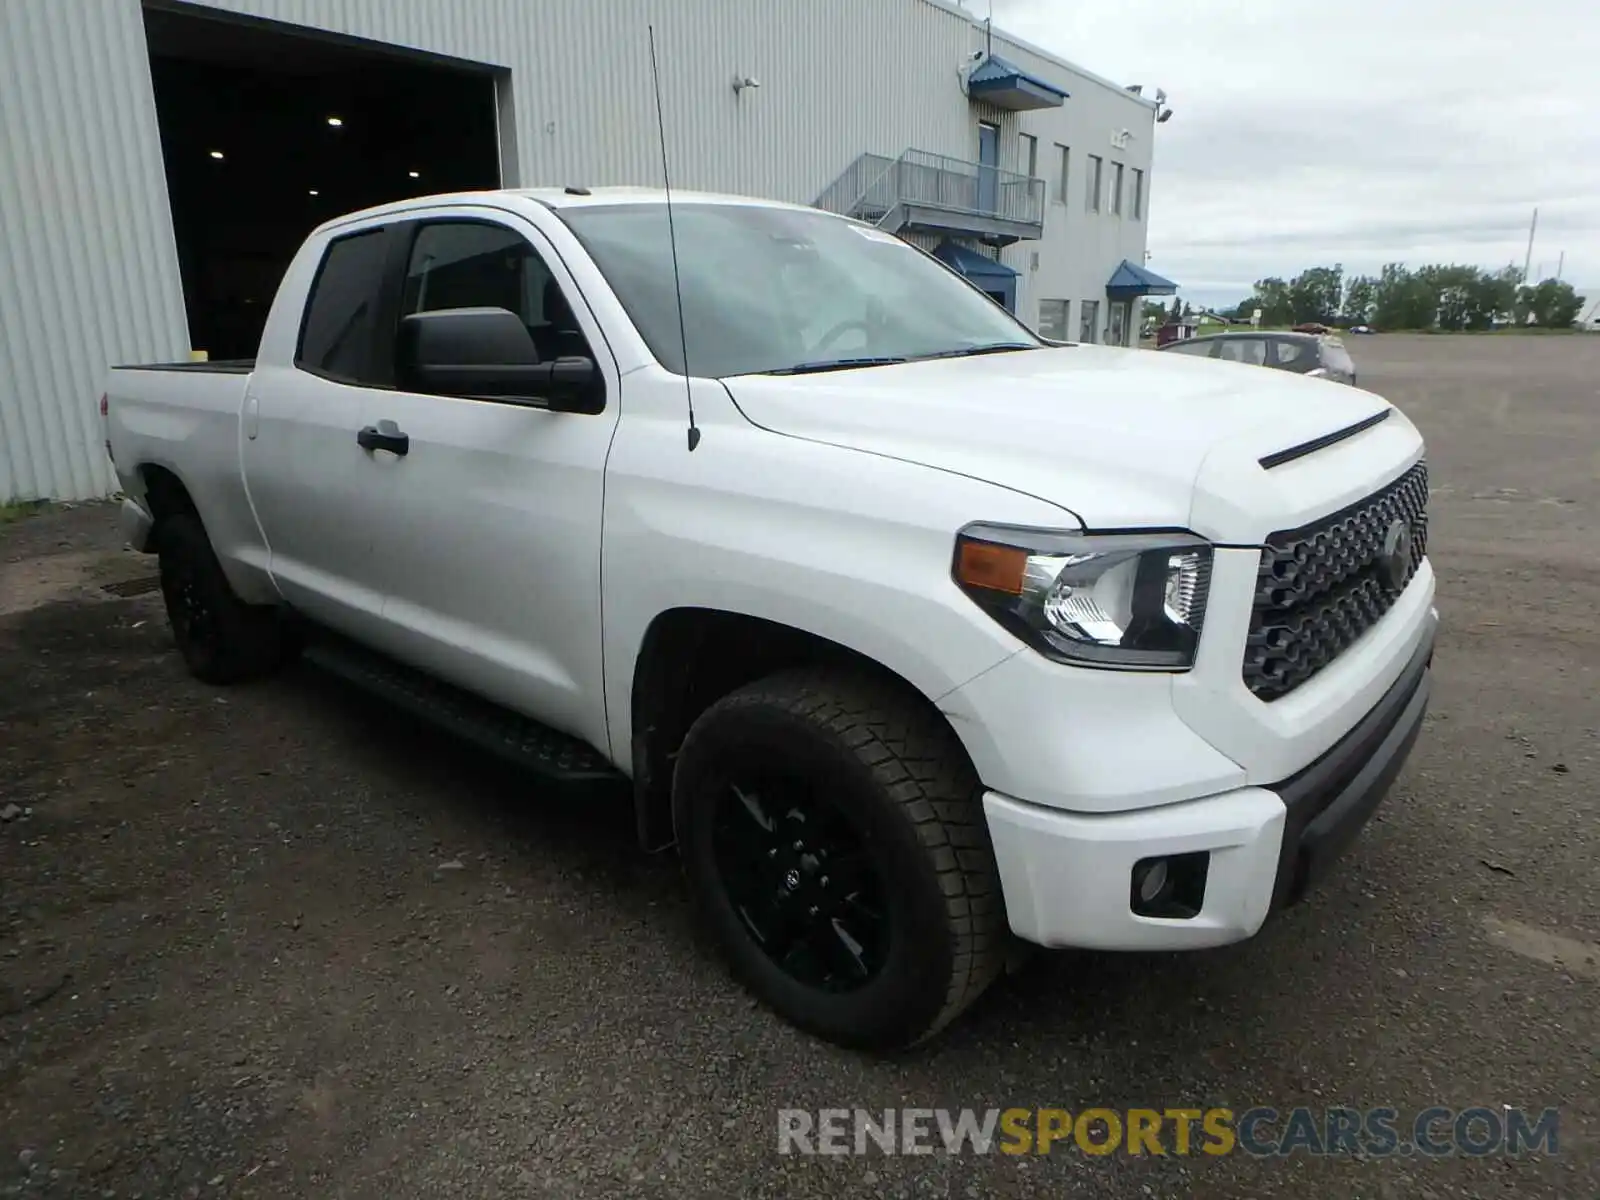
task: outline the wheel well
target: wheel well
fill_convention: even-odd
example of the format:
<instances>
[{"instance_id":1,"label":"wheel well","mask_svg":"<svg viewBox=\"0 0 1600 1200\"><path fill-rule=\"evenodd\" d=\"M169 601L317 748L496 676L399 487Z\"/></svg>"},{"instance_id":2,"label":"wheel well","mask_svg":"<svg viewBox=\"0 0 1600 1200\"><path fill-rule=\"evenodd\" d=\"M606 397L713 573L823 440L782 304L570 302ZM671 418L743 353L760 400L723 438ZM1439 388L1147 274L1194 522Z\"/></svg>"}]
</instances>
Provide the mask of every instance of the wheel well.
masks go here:
<instances>
[{"instance_id":1,"label":"wheel well","mask_svg":"<svg viewBox=\"0 0 1600 1200\"><path fill-rule=\"evenodd\" d=\"M144 483L145 499L154 524L154 537L159 539L162 522L169 517L181 514L198 515L198 510L187 489L178 476L166 468L155 465L145 465L140 470L140 475Z\"/></svg>"},{"instance_id":2,"label":"wheel well","mask_svg":"<svg viewBox=\"0 0 1600 1200\"><path fill-rule=\"evenodd\" d=\"M802 666L836 665L887 679L909 697L937 712L929 699L896 672L839 643L793 627L747 615L700 608L680 608L659 614L646 632L635 667L632 694L632 754L637 830L641 844L648 850L662 849L673 842L671 791L673 765L678 750L694 721L717 700L746 684L779 671Z\"/></svg>"}]
</instances>

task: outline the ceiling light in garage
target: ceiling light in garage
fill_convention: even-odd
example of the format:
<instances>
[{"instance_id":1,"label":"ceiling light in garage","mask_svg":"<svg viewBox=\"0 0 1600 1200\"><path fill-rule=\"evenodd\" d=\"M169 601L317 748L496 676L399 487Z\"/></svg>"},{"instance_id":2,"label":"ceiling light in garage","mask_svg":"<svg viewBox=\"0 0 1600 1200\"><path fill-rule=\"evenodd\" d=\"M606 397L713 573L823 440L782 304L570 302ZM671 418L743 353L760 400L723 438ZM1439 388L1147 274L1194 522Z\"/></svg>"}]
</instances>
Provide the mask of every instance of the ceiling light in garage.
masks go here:
<instances>
[{"instance_id":1,"label":"ceiling light in garage","mask_svg":"<svg viewBox=\"0 0 1600 1200\"><path fill-rule=\"evenodd\" d=\"M327 119L327 124L332 127L341 127L343 124L342 118L335 116L329 116Z\"/></svg>"},{"instance_id":2,"label":"ceiling light in garage","mask_svg":"<svg viewBox=\"0 0 1600 1200\"><path fill-rule=\"evenodd\" d=\"M221 160L224 158L224 153L219 150L210 150L209 155L212 159Z\"/></svg>"},{"instance_id":3,"label":"ceiling light in garage","mask_svg":"<svg viewBox=\"0 0 1600 1200\"><path fill-rule=\"evenodd\" d=\"M309 189L308 195L315 197L320 194L318 189Z\"/></svg>"},{"instance_id":4,"label":"ceiling light in garage","mask_svg":"<svg viewBox=\"0 0 1600 1200\"><path fill-rule=\"evenodd\" d=\"M420 177L420 173L416 170L408 171L408 176L413 179L416 179Z\"/></svg>"}]
</instances>

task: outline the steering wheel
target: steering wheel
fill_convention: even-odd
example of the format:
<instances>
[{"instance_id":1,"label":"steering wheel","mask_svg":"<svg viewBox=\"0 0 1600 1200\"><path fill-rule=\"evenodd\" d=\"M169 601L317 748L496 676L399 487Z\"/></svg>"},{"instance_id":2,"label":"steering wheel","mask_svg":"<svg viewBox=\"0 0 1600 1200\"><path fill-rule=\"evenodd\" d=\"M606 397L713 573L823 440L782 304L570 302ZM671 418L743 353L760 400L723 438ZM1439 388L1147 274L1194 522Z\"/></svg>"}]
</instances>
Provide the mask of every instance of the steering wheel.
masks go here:
<instances>
[{"instance_id":1,"label":"steering wheel","mask_svg":"<svg viewBox=\"0 0 1600 1200\"><path fill-rule=\"evenodd\" d=\"M858 330L864 335L870 338L871 330L866 322L859 320L844 320L835 325L824 334L813 349L812 353L819 353L829 348L845 334L853 330Z\"/></svg>"}]
</instances>

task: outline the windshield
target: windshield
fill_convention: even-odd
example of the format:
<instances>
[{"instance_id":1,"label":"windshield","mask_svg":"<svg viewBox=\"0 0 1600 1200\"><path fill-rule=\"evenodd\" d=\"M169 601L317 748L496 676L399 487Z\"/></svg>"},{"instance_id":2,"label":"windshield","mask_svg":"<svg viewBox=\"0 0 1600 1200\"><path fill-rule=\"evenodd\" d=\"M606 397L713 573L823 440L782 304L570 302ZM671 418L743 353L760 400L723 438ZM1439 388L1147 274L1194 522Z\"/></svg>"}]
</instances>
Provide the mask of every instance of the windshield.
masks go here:
<instances>
[{"instance_id":1,"label":"windshield","mask_svg":"<svg viewBox=\"0 0 1600 1200\"><path fill-rule=\"evenodd\" d=\"M938 262L889 234L820 212L747 205L691 203L672 206L683 295L684 336L680 336L665 205L573 206L559 212L600 268L657 360L674 373L716 378L752 373L840 368L1005 348L1036 348L1042 344L1006 311ZM683 366L686 337L689 371Z\"/></svg>"}]
</instances>

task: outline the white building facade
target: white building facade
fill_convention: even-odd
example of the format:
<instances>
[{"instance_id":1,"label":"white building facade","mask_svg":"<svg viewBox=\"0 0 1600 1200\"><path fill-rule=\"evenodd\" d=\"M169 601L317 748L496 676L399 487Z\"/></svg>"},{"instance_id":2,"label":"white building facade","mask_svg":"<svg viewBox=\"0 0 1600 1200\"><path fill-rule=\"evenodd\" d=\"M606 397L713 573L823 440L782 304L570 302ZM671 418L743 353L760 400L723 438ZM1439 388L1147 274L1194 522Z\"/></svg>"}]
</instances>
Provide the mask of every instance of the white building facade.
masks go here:
<instances>
[{"instance_id":1,"label":"white building facade","mask_svg":"<svg viewBox=\"0 0 1600 1200\"><path fill-rule=\"evenodd\" d=\"M153 20L208 20L234 39L305 34L307 46L431 58L477 72L490 99L501 186L659 184L663 174L647 30L654 26L667 148L675 187L742 193L816 205L871 219L938 253L1049 338L1127 343L1135 336L1140 294L1171 289L1144 272L1156 106L1152 101L995 30L946 0L204 0L3 0L0 20L0 500L105 496L115 487L98 424L102 375L110 363L182 359L208 349L191 335L196 311L169 189L172 148L152 86Z\"/></svg>"}]
</instances>

